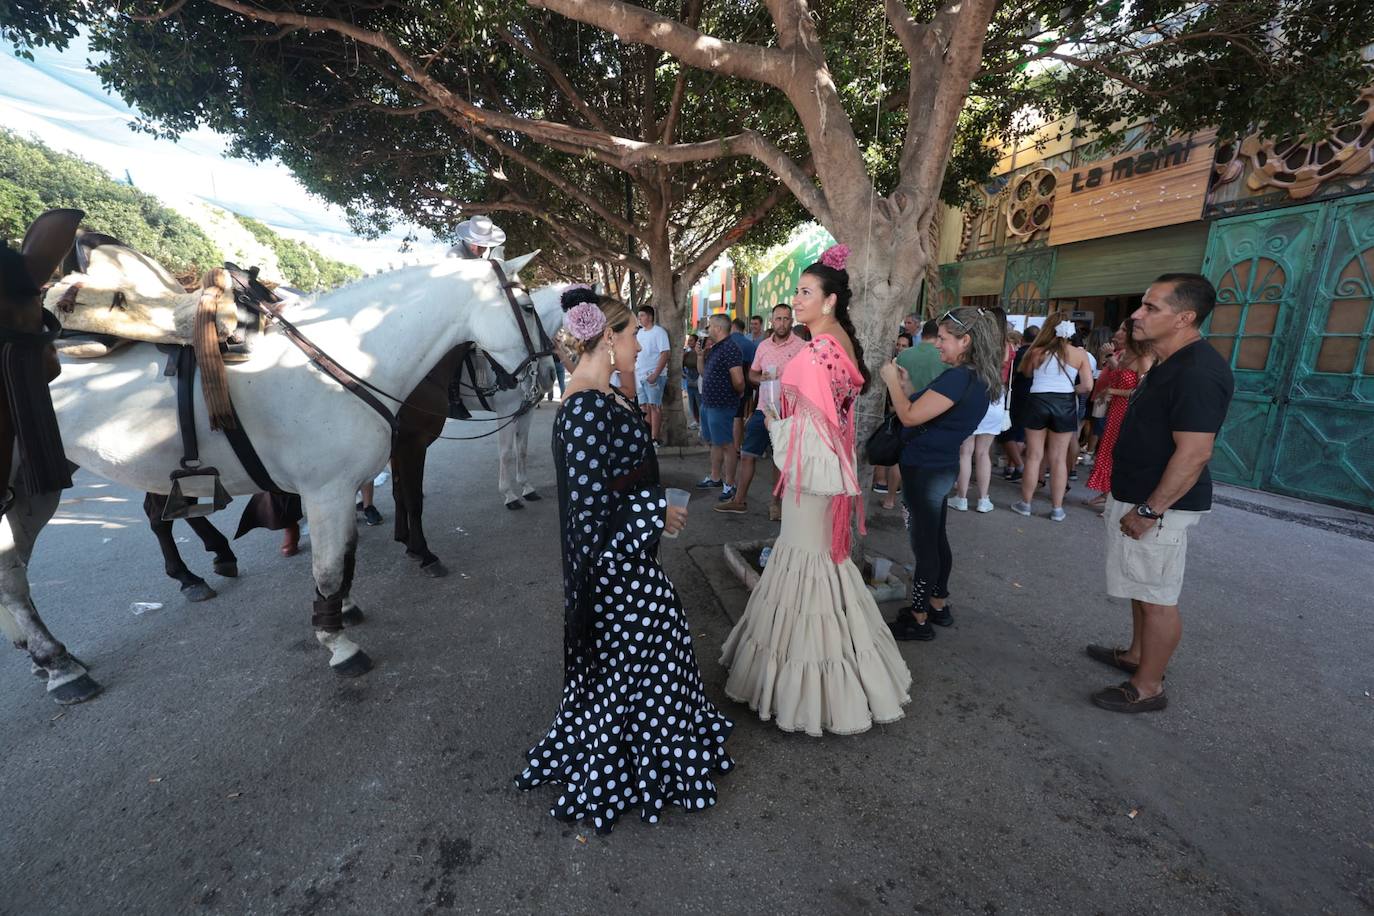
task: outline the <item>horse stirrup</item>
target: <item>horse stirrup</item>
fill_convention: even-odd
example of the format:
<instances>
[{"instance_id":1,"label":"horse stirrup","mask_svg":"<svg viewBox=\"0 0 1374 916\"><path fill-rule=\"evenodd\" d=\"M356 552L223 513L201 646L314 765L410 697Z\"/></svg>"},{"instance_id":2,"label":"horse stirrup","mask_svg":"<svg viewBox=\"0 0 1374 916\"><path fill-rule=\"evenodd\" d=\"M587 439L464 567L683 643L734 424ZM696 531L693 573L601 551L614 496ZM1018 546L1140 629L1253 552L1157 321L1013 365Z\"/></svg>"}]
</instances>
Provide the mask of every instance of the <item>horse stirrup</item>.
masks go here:
<instances>
[{"instance_id":1,"label":"horse stirrup","mask_svg":"<svg viewBox=\"0 0 1374 916\"><path fill-rule=\"evenodd\" d=\"M170 521L207 516L229 505L231 498L221 483L219 473L215 467L194 467L175 471L170 475L172 482L162 515L163 520ZM206 498L210 502L199 502Z\"/></svg>"}]
</instances>

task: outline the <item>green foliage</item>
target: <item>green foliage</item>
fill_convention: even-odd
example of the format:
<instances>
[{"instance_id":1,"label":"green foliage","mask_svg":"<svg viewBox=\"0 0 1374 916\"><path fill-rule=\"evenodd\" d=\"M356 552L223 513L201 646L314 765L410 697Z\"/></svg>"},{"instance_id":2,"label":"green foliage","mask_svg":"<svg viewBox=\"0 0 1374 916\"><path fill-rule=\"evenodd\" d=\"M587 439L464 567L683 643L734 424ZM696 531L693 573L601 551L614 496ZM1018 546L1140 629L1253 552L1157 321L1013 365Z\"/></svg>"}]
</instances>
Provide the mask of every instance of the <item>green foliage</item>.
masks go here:
<instances>
[{"instance_id":1,"label":"green foliage","mask_svg":"<svg viewBox=\"0 0 1374 916\"><path fill-rule=\"evenodd\" d=\"M62 49L66 48L70 39L75 36L82 20L94 10L85 3L56 3L49 0L5 0L0 6L0 40L12 44L17 55L32 60L32 54L28 47L49 45Z\"/></svg>"},{"instance_id":2,"label":"green foliage","mask_svg":"<svg viewBox=\"0 0 1374 916\"><path fill-rule=\"evenodd\" d=\"M0 177L0 240L17 240L21 239L34 219L43 212L44 208L38 195L28 188L20 186Z\"/></svg>"},{"instance_id":3,"label":"green foliage","mask_svg":"<svg viewBox=\"0 0 1374 916\"><path fill-rule=\"evenodd\" d=\"M262 244L272 249L276 256L283 276L291 286L307 291L329 289L359 278L362 274L361 269L326 257L309 245L283 237L258 220L239 214L233 214L235 218Z\"/></svg>"},{"instance_id":4,"label":"green foliage","mask_svg":"<svg viewBox=\"0 0 1374 916\"><path fill-rule=\"evenodd\" d=\"M23 138L0 127L0 235L20 238L34 216L47 209L69 207L86 211L85 227L110 234L164 264L175 275L197 273L224 260L216 246L195 224L160 203L155 197L113 180L103 169L81 158L53 150L39 142Z\"/></svg>"}]
</instances>

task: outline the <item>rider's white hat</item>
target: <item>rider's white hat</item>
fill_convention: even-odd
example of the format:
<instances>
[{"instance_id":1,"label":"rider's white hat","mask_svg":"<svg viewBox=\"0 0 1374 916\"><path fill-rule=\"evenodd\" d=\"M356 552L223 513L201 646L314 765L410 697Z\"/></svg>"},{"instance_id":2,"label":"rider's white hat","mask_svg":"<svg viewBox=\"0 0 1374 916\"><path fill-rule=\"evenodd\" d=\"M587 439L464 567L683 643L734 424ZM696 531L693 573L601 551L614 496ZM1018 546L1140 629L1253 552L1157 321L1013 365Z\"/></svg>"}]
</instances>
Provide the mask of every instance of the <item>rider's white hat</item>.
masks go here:
<instances>
[{"instance_id":1,"label":"rider's white hat","mask_svg":"<svg viewBox=\"0 0 1374 916\"><path fill-rule=\"evenodd\" d=\"M491 248L502 245L506 239L506 233L486 215L478 215L460 223L456 229L455 234L458 239L467 242L470 246Z\"/></svg>"}]
</instances>

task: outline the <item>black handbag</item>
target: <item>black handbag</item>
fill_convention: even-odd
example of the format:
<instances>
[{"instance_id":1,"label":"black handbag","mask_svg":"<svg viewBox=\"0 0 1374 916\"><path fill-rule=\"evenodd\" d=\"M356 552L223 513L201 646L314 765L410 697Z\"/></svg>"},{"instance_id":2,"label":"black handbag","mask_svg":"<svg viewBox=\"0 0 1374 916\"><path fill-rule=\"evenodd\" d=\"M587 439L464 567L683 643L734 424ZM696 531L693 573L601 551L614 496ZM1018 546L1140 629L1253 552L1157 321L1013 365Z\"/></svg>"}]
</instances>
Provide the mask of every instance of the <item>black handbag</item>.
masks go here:
<instances>
[{"instance_id":1,"label":"black handbag","mask_svg":"<svg viewBox=\"0 0 1374 916\"><path fill-rule=\"evenodd\" d=\"M890 466L898 464L908 434L918 434L920 426L909 431L904 428L896 414L886 415L883 421L867 440L865 448L868 463L873 466Z\"/></svg>"}]
</instances>

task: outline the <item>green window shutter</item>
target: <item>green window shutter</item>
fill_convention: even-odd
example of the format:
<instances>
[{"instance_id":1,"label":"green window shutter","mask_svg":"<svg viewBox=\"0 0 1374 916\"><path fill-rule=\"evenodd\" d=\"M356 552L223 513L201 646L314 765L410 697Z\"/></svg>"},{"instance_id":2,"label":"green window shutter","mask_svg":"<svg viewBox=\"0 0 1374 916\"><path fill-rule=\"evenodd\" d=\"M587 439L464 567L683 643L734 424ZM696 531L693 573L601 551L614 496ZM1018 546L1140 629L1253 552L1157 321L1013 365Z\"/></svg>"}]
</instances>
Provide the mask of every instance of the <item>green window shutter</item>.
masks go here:
<instances>
[{"instance_id":1,"label":"green window shutter","mask_svg":"<svg viewBox=\"0 0 1374 916\"><path fill-rule=\"evenodd\" d=\"M1006 257L994 257L990 258L974 259L961 262L959 294L963 296L986 295L998 295L1002 294L1007 262Z\"/></svg>"},{"instance_id":2,"label":"green window shutter","mask_svg":"<svg viewBox=\"0 0 1374 916\"><path fill-rule=\"evenodd\" d=\"M1048 297L1053 298L1087 297L1127 293L1142 293L1156 277L1167 272L1200 272L1206 248L1209 223L1197 222L1090 240L1059 246Z\"/></svg>"}]
</instances>

